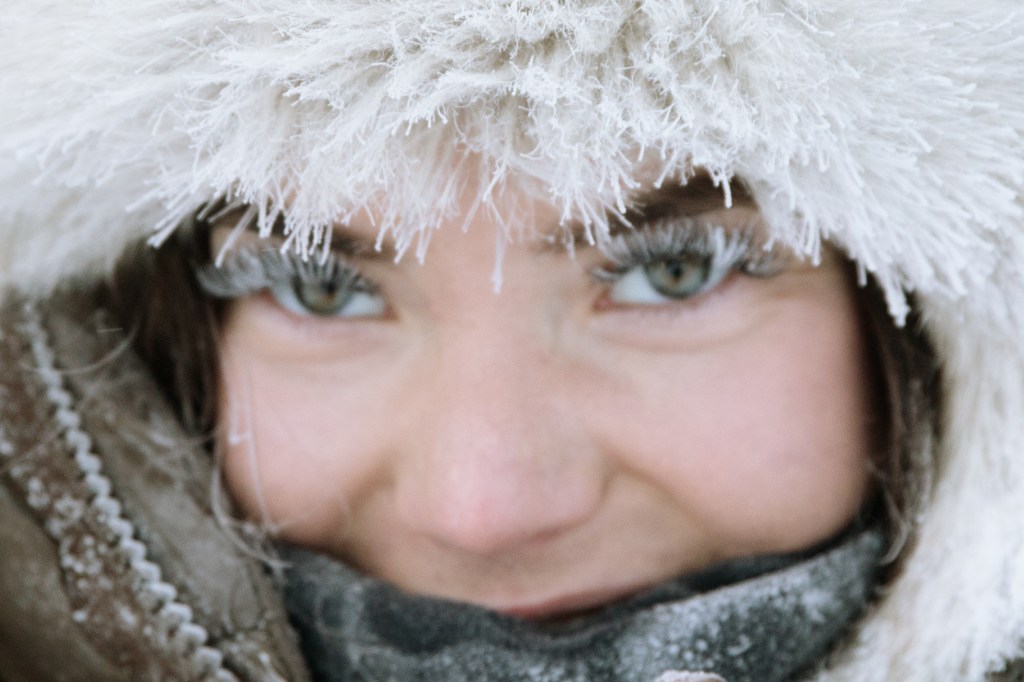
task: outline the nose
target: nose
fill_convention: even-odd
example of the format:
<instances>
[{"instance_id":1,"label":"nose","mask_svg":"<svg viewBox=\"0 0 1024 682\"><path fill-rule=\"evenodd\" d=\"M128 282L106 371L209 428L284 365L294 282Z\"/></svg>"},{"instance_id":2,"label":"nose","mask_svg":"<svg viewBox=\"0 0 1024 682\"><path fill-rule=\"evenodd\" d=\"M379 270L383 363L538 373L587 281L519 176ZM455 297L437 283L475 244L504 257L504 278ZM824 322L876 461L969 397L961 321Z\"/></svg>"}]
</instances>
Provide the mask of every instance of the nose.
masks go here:
<instances>
[{"instance_id":1,"label":"nose","mask_svg":"<svg viewBox=\"0 0 1024 682\"><path fill-rule=\"evenodd\" d=\"M474 555L492 557L536 544L554 541L586 525L600 510L606 484L601 456L572 412L582 402L572 400L571 390L552 358L511 339L497 342L491 336L489 345L450 343L429 363L417 401L417 418L410 421L398 459L395 494L398 518L411 530L447 548Z\"/></svg>"}]
</instances>

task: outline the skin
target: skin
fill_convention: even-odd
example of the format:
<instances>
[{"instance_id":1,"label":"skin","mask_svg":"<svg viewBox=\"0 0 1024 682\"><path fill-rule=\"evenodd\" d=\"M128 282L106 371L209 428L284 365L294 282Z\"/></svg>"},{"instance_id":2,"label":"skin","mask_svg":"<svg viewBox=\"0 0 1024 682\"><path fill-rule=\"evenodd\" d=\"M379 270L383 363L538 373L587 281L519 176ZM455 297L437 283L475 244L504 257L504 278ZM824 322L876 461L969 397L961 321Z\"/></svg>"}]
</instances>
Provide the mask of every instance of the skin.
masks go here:
<instances>
[{"instance_id":1,"label":"skin","mask_svg":"<svg viewBox=\"0 0 1024 682\"><path fill-rule=\"evenodd\" d=\"M764 279L733 272L711 290L680 301L641 303L618 300L612 285L594 280L587 272L607 261L599 249L578 246L575 258L541 240L520 239L506 249L501 293L491 287L495 227L487 212L477 212L463 234L464 214L434 234L425 262L357 255L349 260L382 290L386 313L338 319L297 315L263 292L231 303L222 330L221 454L227 484L245 514L283 539L320 549L411 592L470 602L529 619L553 618L607 603L654 584L732 557L805 549L838 533L850 523L868 496L872 400L864 340L847 267L829 252L818 267L784 255L782 272ZM758 219L750 204L724 210L720 196L705 214L728 227ZM529 205L536 232L555 232L559 215L544 203ZM356 219L346 233L373 242L377 229Z\"/></svg>"}]
</instances>

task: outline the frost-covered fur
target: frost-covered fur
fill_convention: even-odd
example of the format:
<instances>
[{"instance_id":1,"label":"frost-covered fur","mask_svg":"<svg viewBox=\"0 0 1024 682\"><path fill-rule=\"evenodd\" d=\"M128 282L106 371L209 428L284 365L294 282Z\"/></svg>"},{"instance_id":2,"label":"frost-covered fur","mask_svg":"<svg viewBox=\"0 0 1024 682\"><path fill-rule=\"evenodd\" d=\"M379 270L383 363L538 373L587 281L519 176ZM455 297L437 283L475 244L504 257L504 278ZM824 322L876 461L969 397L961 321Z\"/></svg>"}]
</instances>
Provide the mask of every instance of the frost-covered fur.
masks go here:
<instances>
[{"instance_id":1,"label":"frost-covered fur","mask_svg":"<svg viewBox=\"0 0 1024 682\"><path fill-rule=\"evenodd\" d=\"M261 206L266 227L285 206L288 229L298 249L315 247L324 226L368 205L401 246L419 248L463 190L477 192L485 209L510 181L551 199L569 218L591 222L594 238L602 238L605 208L621 206L636 185L706 167L716 179L744 178L779 238L808 254L825 238L842 246L885 286L896 318L906 314L904 292L914 290L944 363L945 397L939 484L906 571L823 680L974 680L1024 650L1024 102L1024 6L1010 0L500 0L81 0L6 0L0 29L0 277L43 292L70 275L95 276L107 270L126 244L148 236L158 240L199 207L221 197Z\"/></svg>"}]
</instances>

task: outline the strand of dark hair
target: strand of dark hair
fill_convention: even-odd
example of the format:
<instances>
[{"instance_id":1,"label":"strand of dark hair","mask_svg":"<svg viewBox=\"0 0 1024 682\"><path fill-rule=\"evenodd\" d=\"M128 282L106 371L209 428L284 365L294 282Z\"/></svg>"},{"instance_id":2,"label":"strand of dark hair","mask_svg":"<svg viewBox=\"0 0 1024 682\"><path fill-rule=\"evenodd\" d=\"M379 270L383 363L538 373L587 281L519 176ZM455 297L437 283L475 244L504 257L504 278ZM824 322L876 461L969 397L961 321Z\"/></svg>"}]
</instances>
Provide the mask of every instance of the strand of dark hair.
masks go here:
<instances>
[{"instance_id":1,"label":"strand of dark hair","mask_svg":"<svg viewBox=\"0 0 1024 682\"><path fill-rule=\"evenodd\" d=\"M218 306L201 292L194 276L195 263L209 260L208 232L203 224L194 222L182 226L159 248L140 243L123 256L100 292L100 301L129 334L135 351L148 368L189 434L206 438L213 434L217 419L218 349L215 341L219 315Z\"/></svg>"},{"instance_id":2,"label":"strand of dark hair","mask_svg":"<svg viewBox=\"0 0 1024 682\"><path fill-rule=\"evenodd\" d=\"M856 294L861 315L872 351L878 382L875 392L882 417L878 434L878 460L873 462L874 474L880 485L881 502L889 539L888 562L904 556L921 513L931 497L936 468L935 453L941 415L940 392L941 378L934 348L912 300L910 313L902 328L896 325L890 314L883 290L872 278Z\"/></svg>"}]
</instances>

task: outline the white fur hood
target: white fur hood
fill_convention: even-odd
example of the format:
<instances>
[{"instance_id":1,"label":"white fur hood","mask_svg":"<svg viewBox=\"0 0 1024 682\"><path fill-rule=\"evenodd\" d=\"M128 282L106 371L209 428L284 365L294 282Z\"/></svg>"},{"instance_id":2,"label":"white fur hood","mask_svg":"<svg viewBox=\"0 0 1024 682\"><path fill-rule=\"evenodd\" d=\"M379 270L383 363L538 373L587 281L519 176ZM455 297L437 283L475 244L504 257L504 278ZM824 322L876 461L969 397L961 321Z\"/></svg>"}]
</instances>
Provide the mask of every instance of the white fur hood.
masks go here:
<instances>
[{"instance_id":1,"label":"white fur hood","mask_svg":"<svg viewBox=\"0 0 1024 682\"><path fill-rule=\"evenodd\" d=\"M618 206L637 182L703 167L719 180L743 177L779 239L808 254L825 238L840 245L885 287L893 315L902 320L912 290L941 357L945 383L938 484L907 567L823 680L979 680L1007 659L1024 655L1024 48L1024 5L1008 0L515 0L6 0L0 22L0 279L42 292L68 277L103 273L129 243L148 237L157 241L201 206L225 197L259 206L267 229L280 209L297 248L314 247L324 227L370 204L401 247L416 247L452 206L459 191L471 178L485 203L509 177L526 183L602 236L604 208Z\"/></svg>"}]
</instances>

